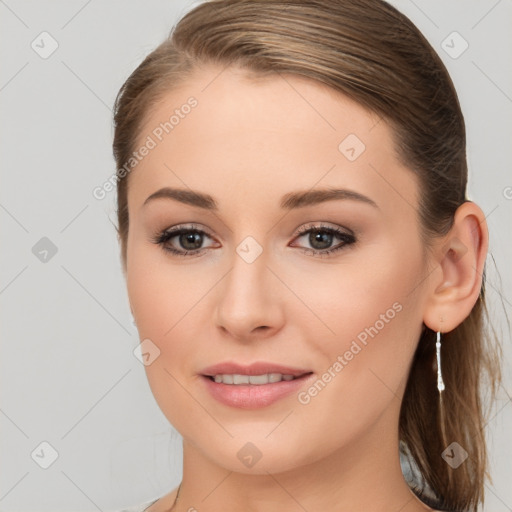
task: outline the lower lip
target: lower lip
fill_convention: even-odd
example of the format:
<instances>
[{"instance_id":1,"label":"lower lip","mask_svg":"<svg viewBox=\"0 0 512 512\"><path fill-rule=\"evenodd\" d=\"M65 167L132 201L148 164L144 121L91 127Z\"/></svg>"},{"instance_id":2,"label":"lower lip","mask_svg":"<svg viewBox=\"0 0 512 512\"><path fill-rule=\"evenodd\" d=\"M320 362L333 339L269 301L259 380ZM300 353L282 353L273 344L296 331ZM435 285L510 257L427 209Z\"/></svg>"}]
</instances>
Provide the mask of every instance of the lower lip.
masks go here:
<instances>
[{"instance_id":1,"label":"lower lip","mask_svg":"<svg viewBox=\"0 0 512 512\"><path fill-rule=\"evenodd\" d=\"M205 383L208 390L214 398L225 405L238 408L247 409L256 409L266 407L287 396L298 391L308 381L315 375L311 373L289 381L284 381L259 385L244 384L240 385L234 385L217 383L208 377L201 375L201 378Z\"/></svg>"}]
</instances>

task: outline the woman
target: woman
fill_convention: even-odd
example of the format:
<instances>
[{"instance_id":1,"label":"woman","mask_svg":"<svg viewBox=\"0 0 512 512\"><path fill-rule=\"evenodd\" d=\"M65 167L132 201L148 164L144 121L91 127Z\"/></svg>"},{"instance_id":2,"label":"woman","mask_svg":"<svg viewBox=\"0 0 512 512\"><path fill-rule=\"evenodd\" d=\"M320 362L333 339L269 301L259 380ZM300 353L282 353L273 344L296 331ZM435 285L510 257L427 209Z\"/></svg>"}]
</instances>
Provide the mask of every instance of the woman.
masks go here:
<instances>
[{"instance_id":1,"label":"woman","mask_svg":"<svg viewBox=\"0 0 512 512\"><path fill-rule=\"evenodd\" d=\"M183 437L183 479L178 489L136 510L161 511L299 510L374 511L475 510L483 500L484 480L488 473L481 394L484 378L493 394L500 377L496 349L486 347L484 278L488 233L483 211L466 197L467 170L464 121L453 84L444 65L421 33L407 18L382 0L215 0L201 4L183 17L168 39L149 55L122 86L116 101L114 147L117 166L118 232L130 304L142 343L148 381L161 410ZM408 482L401 472L400 453L408 460L417 478Z\"/></svg>"}]
</instances>

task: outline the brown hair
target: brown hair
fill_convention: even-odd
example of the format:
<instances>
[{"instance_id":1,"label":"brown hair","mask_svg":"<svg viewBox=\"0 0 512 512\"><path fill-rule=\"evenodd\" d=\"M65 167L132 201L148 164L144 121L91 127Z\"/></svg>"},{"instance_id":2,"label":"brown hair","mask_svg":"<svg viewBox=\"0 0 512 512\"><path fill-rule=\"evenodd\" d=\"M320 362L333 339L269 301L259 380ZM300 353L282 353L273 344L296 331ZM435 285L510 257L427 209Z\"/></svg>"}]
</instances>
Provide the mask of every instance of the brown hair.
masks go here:
<instances>
[{"instance_id":1,"label":"brown hair","mask_svg":"<svg viewBox=\"0 0 512 512\"><path fill-rule=\"evenodd\" d=\"M465 124L455 89L444 64L425 38L408 18L382 0L212 0L201 4L185 15L173 29L168 39L147 56L122 86L115 103L113 148L118 171L129 161L147 114L164 94L187 78L202 63L241 67L256 75L289 73L309 78L343 93L386 120L392 128L398 157L418 176L422 191L419 212L426 247L433 238L447 233L451 227L456 209L466 200L467 166ZM485 476L489 477L484 428L483 392L486 388L494 399L500 377L499 348L489 343L492 339L484 323L486 313L483 283L478 301L463 323L443 337L444 417L438 403L435 376L435 333L425 327L414 356L400 412L399 433L401 444L422 478L410 487L425 501L438 508L476 511L479 503L483 502ZM117 173L118 230L123 268L126 269L126 247L129 224L127 199L128 175ZM469 453L467 460L455 470L440 455L454 440ZM426 491L433 491L434 499L429 501Z\"/></svg>"}]
</instances>

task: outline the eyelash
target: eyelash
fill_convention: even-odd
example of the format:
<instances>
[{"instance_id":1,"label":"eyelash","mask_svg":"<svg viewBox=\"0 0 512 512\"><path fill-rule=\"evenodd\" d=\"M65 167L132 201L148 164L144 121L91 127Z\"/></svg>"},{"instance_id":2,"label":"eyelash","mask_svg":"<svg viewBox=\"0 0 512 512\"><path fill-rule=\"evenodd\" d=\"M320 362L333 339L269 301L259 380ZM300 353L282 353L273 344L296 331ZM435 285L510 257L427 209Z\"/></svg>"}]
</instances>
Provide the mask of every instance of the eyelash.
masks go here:
<instances>
[{"instance_id":1,"label":"eyelash","mask_svg":"<svg viewBox=\"0 0 512 512\"><path fill-rule=\"evenodd\" d=\"M300 248L306 253L311 253L316 257L324 257L341 250L347 246L355 243L356 239L354 235L333 227L322 225L314 225L308 224L299 229L295 238L299 238L302 236L311 232L326 233L333 235L341 239L343 243L330 249L320 250L305 248ZM177 236L188 233L196 233L205 235L212 238L207 232L192 225L186 227L182 226L178 226L168 229L156 234L151 240L151 242L161 246L164 251L180 257L185 257L190 255L197 256L205 251L207 248L192 250L176 250L165 245L168 241Z\"/></svg>"}]
</instances>

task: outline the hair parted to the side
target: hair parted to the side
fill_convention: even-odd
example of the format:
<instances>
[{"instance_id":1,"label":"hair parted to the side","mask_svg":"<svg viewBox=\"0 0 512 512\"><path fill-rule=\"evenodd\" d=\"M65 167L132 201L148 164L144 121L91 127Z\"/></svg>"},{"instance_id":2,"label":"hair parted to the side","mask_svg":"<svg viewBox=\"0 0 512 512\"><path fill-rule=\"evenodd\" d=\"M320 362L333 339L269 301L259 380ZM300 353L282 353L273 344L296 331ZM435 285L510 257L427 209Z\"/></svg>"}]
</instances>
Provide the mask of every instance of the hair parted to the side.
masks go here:
<instances>
[{"instance_id":1,"label":"hair parted to the side","mask_svg":"<svg viewBox=\"0 0 512 512\"><path fill-rule=\"evenodd\" d=\"M465 124L455 89L444 64L425 38L409 19L383 0L211 0L199 5L185 15L173 29L168 39L148 55L122 86L115 103L113 148L118 172L131 157L148 113L164 94L185 81L200 64L241 67L256 76L288 73L312 79L339 91L382 117L392 128L398 158L418 176L422 192L419 213L426 248L433 238L447 233L452 224L455 211L466 199L467 168ZM483 391L488 391L491 404L500 381L499 345L494 343L494 331L485 321L487 313L483 283L479 298L466 320L455 329L443 335L444 418L440 417L435 374L435 333L425 327L414 356L400 413L399 434L401 443L419 470L422 482L412 489L426 501L439 509L476 511L479 503L483 503L485 478L489 476L484 429L485 419ZM129 175L117 179L118 229L123 270L126 266L129 220L127 198ZM465 462L456 469L447 464L440 454L454 440L470 454ZM421 487L433 491L437 499L430 503Z\"/></svg>"}]
</instances>

